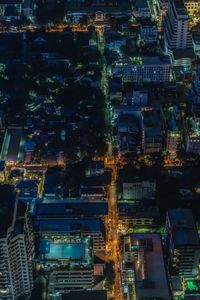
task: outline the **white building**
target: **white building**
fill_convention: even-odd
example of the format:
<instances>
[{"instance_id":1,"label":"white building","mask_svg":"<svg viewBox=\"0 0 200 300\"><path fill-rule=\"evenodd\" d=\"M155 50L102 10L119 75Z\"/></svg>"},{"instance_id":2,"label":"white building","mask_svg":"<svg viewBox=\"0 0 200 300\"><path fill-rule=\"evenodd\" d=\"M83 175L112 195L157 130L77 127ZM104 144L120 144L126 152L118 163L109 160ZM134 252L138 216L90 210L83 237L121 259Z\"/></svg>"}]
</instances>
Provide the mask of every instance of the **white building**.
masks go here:
<instances>
[{"instance_id":1,"label":"white building","mask_svg":"<svg viewBox=\"0 0 200 300\"><path fill-rule=\"evenodd\" d=\"M0 300L15 300L22 296L29 298L33 287L32 261L33 249L33 237L32 228L27 205L22 203L14 198L7 199L8 195L5 190L1 200L2 211L3 211L7 214L3 216L1 214L0 237Z\"/></svg>"},{"instance_id":2,"label":"white building","mask_svg":"<svg viewBox=\"0 0 200 300\"><path fill-rule=\"evenodd\" d=\"M189 31L189 21L187 9L184 5L183 0L169 0L169 6L168 10L163 19L163 26L164 38L166 50L170 55L174 65L183 65L187 66L191 64L191 59L194 55L193 50L192 37Z\"/></svg>"},{"instance_id":3,"label":"white building","mask_svg":"<svg viewBox=\"0 0 200 300\"><path fill-rule=\"evenodd\" d=\"M143 199L153 199L155 198L156 186L156 182L152 180L144 180L137 178L134 179L136 180L132 180L131 182L123 182L123 200L126 201L131 201Z\"/></svg>"},{"instance_id":4,"label":"white building","mask_svg":"<svg viewBox=\"0 0 200 300\"><path fill-rule=\"evenodd\" d=\"M154 56L152 57L136 57L129 61L123 62L118 62L114 65L112 70L114 78L115 77L122 77L123 82L169 82L173 79L172 76L172 69L169 58L165 56L160 57L158 56Z\"/></svg>"}]
</instances>

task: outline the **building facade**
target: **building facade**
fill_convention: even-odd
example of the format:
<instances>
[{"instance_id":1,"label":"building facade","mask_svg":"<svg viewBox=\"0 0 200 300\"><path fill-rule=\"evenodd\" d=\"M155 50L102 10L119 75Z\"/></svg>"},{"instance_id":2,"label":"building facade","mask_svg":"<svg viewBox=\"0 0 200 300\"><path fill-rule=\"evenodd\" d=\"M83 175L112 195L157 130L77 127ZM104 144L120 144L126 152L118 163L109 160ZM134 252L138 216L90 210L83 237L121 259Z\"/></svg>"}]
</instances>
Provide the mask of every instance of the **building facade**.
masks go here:
<instances>
[{"instance_id":1,"label":"building facade","mask_svg":"<svg viewBox=\"0 0 200 300\"><path fill-rule=\"evenodd\" d=\"M186 8L183 3L182 0L170 0L169 3L169 7L167 12L163 20L164 38L166 43L166 47L169 49L179 49L192 48L192 42L191 35L189 32L188 18L188 14Z\"/></svg>"},{"instance_id":2,"label":"building facade","mask_svg":"<svg viewBox=\"0 0 200 300\"><path fill-rule=\"evenodd\" d=\"M33 258L33 236L31 220L29 215L28 206L21 203L16 199L12 204L13 211L10 217L6 216L9 220L9 224L5 230L1 231L0 240L0 299L4 300L15 300L22 296L28 299L30 297L31 291L33 287L33 275L32 271L33 263L32 256Z\"/></svg>"},{"instance_id":3,"label":"building facade","mask_svg":"<svg viewBox=\"0 0 200 300\"><path fill-rule=\"evenodd\" d=\"M169 0L169 6L168 10L164 16L163 21L163 27L164 39L166 51L171 57L172 61L174 65L191 65L191 59L194 53L193 50L193 46L191 33L189 31L189 19L187 10L182 0Z\"/></svg>"},{"instance_id":4,"label":"building facade","mask_svg":"<svg viewBox=\"0 0 200 300\"><path fill-rule=\"evenodd\" d=\"M167 212L166 223L166 244L168 259L169 269L172 276L178 276L185 279L195 279L198 275L200 255L200 243L197 229L190 209L172 209Z\"/></svg>"}]
</instances>

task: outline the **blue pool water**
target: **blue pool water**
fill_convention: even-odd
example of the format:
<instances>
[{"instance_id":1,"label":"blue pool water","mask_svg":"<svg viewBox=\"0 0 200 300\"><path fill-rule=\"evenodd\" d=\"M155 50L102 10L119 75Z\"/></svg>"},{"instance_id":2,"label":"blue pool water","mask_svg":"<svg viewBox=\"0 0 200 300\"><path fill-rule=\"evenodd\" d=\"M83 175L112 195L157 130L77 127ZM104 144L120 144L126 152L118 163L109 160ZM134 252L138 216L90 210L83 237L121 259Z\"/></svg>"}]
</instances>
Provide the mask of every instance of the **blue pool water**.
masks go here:
<instances>
[{"instance_id":1,"label":"blue pool water","mask_svg":"<svg viewBox=\"0 0 200 300\"><path fill-rule=\"evenodd\" d=\"M85 246L83 243L71 244L57 244L49 243L48 247L45 249L48 249L48 251L46 251L45 256L48 259L76 259L85 258Z\"/></svg>"}]
</instances>

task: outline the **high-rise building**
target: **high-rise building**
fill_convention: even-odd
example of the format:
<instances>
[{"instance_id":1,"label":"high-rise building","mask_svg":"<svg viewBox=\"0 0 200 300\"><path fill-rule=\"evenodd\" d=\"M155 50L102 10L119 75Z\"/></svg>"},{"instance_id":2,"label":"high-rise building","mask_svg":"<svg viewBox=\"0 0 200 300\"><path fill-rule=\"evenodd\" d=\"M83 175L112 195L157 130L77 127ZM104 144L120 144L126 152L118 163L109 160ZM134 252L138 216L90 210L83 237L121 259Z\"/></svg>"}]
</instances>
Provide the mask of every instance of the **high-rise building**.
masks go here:
<instances>
[{"instance_id":1,"label":"high-rise building","mask_svg":"<svg viewBox=\"0 0 200 300\"><path fill-rule=\"evenodd\" d=\"M163 28L164 38L166 50L170 55L174 65L182 65L186 66L191 64L191 59L194 53L193 51L193 47L191 34L189 31L189 22L188 13L183 1L184 0L170 0L168 10L165 15L163 19Z\"/></svg>"},{"instance_id":2,"label":"high-rise building","mask_svg":"<svg viewBox=\"0 0 200 300\"><path fill-rule=\"evenodd\" d=\"M183 209L180 208L176 209L172 209L167 212L166 223L166 245L168 257L168 261L170 272L172 276L180 276L181 278L188 279L195 278L198 274L198 269L200 257L200 242L197 229L190 209Z\"/></svg>"},{"instance_id":3,"label":"high-rise building","mask_svg":"<svg viewBox=\"0 0 200 300\"><path fill-rule=\"evenodd\" d=\"M0 203L0 220L1 218L0 227L0 300L17 300L20 296L29 299L33 285L32 266L33 242L33 235L30 216L29 218L29 212L28 205L18 201L11 186L4 185L0 187L1 200Z\"/></svg>"}]
</instances>

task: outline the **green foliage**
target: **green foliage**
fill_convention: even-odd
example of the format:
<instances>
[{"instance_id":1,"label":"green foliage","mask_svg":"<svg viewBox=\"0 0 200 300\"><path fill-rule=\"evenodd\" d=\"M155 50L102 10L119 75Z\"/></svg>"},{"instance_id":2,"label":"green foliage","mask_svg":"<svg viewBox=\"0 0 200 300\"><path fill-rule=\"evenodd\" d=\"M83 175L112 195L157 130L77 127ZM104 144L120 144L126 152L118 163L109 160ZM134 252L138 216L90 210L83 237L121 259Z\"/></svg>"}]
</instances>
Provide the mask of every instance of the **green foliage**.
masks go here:
<instances>
[{"instance_id":1,"label":"green foliage","mask_svg":"<svg viewBox=\"0 0 200 300\"><path fill-rule=\"evenodd\" d=\"M107 263L106 266L106 267L104 271L104 275L106 278L107 283L108 281L108 286L110 283L110 285L114 284L115 277L114 264L113 262L109 262L111 263Z\"/></svg>"}]
</instances>

